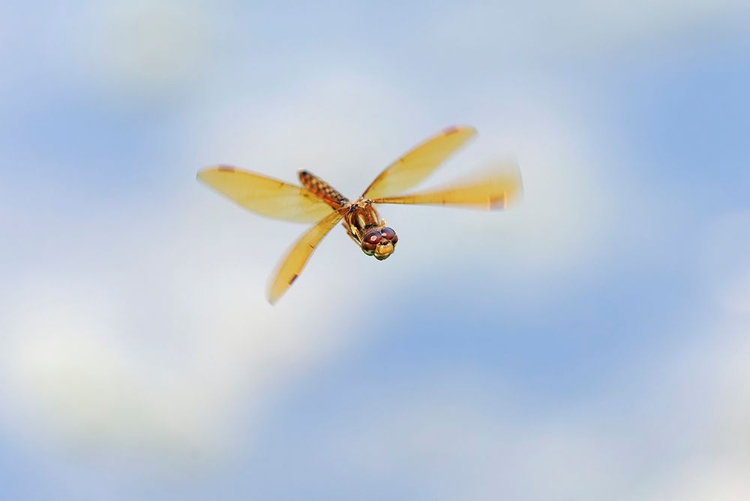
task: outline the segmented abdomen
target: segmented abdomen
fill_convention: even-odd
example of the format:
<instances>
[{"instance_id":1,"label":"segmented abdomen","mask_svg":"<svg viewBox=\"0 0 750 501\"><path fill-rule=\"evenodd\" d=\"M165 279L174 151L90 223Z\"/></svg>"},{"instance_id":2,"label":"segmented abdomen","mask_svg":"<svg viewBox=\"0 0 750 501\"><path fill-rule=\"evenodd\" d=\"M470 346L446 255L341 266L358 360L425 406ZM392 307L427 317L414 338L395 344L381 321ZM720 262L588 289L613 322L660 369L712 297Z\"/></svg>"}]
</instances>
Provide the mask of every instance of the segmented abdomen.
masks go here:
<instances>
[{"instance_id":1,"label":"segmented abdomen","mask_svg":"<svg viewBox=\"0 0 750 501\"><path fill-rule=\"evenodd\" d=\"M299 178L304 187L336 209L340 208L348 203L350 201L329 184L313 174L302 169L299 173Z\"/></svg>"}]
</instances>

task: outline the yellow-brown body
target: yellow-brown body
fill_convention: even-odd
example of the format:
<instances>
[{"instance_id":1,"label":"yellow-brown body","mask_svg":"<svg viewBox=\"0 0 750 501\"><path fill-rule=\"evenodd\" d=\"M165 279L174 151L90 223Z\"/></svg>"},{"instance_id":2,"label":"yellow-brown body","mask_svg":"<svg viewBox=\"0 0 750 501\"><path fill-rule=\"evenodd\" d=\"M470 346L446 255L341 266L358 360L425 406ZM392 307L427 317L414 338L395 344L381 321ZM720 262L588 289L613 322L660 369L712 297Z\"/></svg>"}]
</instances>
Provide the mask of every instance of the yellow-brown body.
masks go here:
<instances>
[{"instance_id":1,"label":"yellow-brown body","mask_svg":"<svg viewBox=\"0 0 750 501\"><path fill-rule=\"evenodd\" d=\"M322 179L307 171L302 170L298 173L300 181L307 189L330 205L335 210L346 209L342 223L350 237L367 255L373 255L379 260L385 259L392 254L398 239L394 231L385 225L385 221L381 220L371 201L361 198L352 202Z\"/></svg>"}]
</instances>

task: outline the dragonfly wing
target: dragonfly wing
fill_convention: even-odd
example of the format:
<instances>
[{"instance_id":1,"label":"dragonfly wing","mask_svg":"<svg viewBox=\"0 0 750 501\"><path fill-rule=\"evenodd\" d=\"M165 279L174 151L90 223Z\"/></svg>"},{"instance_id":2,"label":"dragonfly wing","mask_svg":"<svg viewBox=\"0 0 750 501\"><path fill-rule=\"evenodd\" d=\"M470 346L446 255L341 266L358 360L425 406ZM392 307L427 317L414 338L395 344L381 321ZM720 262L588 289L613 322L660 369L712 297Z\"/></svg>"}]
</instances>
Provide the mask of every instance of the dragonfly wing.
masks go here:
<instances>
[{"instance_id":1,"label":"dragonfly wing","mask_svg":"<svg viewBox=\"0 0 750 501\"><path fill-rule=\"evenodd\" d=\"M297 222L316 222L333 212L331 207L307 189L302 187L293 185L265 176L228 166L216 166L199 172L197 178L215 190L229 198L241 206L260 215L283 220Z\"/></svg>"},{"instance_id":2,"label":"dragonfly wing","mask_svg":"<svg viewBox=\"0 0 750 501\"><path fill-rule=\"evenodd\" d=\"M425 179L448 157L477 133L473 127L461 126L446 128L435 136L429 139L393 163L380 174L363 193L363 197L369 199L379 198L397 195L415 186Z\"/></svg>"},{"instance_id":3,"label":"dragonfly wing","mask_svg":"<svg viewBox=\"0 0 750 501\"><path fill-rule=\"evenodd\" d=\"M491 170L458 180L448 185L402 196L377 198L372 200L374 203L401 204L450 205L482 209L504 209L522 194L523 189L520 173L517 165L513 163L496 167Z\"/></svg>"},{"instance_id":4,"label":"dragonfly wing","mask_svg":"<svg viewBox=\"0 0 750 501\"><path fill-rule=\"evenodd\" d=\"M312 253L318 244L342 218L346 208L331 213L321 220L298 239L280 262L269 283L267 294L268 301L273 304L281 297L292 284L304 268Z\"/></svg>"}]
</instances>

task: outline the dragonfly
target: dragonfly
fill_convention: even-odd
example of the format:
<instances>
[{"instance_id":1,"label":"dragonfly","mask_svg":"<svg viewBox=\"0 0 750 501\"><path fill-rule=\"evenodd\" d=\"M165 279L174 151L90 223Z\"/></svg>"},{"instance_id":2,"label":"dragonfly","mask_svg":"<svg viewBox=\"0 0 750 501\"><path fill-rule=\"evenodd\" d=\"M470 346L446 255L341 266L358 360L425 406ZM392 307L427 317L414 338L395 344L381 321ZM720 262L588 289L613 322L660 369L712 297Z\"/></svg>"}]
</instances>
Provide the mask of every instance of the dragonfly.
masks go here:
<instances>
[{"instance_id":1,"label":"dragonfly","mask_svg":"<svg viewBox=\"0 0 750 501\"><path fill-rule=\"evenodd\" d=\"M365 254L382 261L392 255L398 243L398 235L379 215L374 204L412 204L452 206L491 210L507 208L522 191L520 171L514 161L480 174L463 178L444 186L411 193L406 193L430 176L444 161L476 134L476 129L468 126L452 126L431 137L391 164L377 176L356 200L349 200L325 181L306 170L300 170L298 174L301 187L260 174L227 165L217 165L198 172L197 179L230 199L240 206L259 215L292 222L315 223L293 244L277 266L268 284L266 295L269 302L274 305L299 276L318 244L341 221L347 234Z\"/></svg>"}]
</instances>

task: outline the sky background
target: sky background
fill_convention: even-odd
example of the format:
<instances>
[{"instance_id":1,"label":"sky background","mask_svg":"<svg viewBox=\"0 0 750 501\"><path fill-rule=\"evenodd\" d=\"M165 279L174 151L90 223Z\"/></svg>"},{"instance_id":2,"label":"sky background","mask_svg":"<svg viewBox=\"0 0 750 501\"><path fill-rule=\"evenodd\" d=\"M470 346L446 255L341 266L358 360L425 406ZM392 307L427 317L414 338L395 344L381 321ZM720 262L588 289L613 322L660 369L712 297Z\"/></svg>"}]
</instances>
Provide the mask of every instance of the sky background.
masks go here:
<instances>
[{"instance_id":1,"label":"sky background","mask_svg":"<svg viewBox=\"0 0 750 501\"><path fill-rule=\"evenodd\" d=\"M0 152L0 499L616 500L750 500L750 4L745 0L466 2L266 2L209 1L10 2L0 4ZM427 137L452 124L473 124L480 134L429 181L437 184L504 158L517 158L524 178L525 198L510 211L488 213L427 207L382 206L380 213L399 234L399 249L384 263L362 255L338 227L322 242L300 279L274 308L264 298L265 284L277 261L305 226L264 219L241 210L194 180L198 169L223 162L294 182L297 169L310 169L353 198L390 162Z\"/></svg>"}]
</instances>

